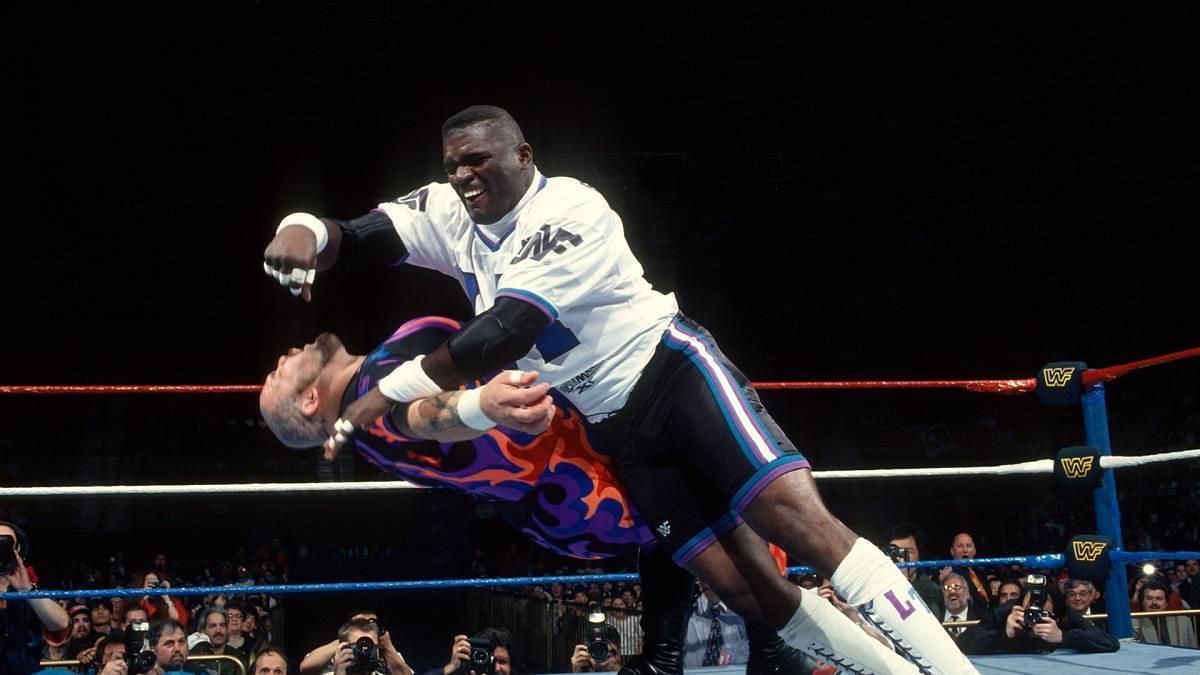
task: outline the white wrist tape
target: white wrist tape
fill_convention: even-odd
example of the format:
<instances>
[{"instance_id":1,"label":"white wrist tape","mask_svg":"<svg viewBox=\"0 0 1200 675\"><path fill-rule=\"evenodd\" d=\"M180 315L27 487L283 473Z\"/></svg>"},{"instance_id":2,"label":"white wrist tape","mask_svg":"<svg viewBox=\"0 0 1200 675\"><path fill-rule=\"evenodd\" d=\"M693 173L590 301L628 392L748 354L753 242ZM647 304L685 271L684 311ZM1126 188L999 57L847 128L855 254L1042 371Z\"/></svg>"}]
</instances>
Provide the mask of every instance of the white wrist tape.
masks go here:
<instances>
[{"instance_id":1,"label":"white wrist tape","mask_svg":"<svg viewBox=\"0 0 1200 675\"><path fill-rule=\"evenodd\" d=\"M459 398L457 404L457 413L461 421L467 426L474 430L485 431L495 427L496 423L487 416L483 411L480 403L481 389L467 389Z\"/></svg>"},{"instance_id":2,"label":"white wrist tape","mask_svg":"<svg viewBox=\"0 0 1200 675\"><path fill-rule=\"evenodd\" d=\"M410 402L440 393L442 389L425 373L420 363L424 354L404 363L378 382L378 387L381 393L390 400L398 402Z\"/></svg>"},{"instance_id":3,"label":"white wrist tape","mask_svg":"<svg viewBox=\"0 0 1200 675\"><path fill-rule=\"evenodd\" d=\"M313 232L316 238L316 250L318 254L322 252L328 244L329 238L327 227L319 218L311 214L303 212L297 212L284 217L277 228L276 233L289 226L294 225L298 225L306 228Z\"/></svg>"}]
</instances>

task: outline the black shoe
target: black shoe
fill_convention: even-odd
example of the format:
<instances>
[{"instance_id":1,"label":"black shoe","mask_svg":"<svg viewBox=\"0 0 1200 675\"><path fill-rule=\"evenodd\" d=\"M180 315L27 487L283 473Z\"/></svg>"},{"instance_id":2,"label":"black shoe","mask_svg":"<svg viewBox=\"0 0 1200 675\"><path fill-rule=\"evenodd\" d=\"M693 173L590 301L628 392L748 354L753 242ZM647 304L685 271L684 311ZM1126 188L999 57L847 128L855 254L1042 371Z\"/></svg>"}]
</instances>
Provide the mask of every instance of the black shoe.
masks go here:
<instances>
[{"instance_id":1,"label":"black shoe","mask_svg":"<svg viewBox=\"0 0 1200 675\"><path fill-rule=\"evenodd\" d=\"M776 632L761 624L750 621L746 621L750 652L746 668L746 675L810 675L818 665L818 660L786 644Z\"/></svg>"}]
</instances>

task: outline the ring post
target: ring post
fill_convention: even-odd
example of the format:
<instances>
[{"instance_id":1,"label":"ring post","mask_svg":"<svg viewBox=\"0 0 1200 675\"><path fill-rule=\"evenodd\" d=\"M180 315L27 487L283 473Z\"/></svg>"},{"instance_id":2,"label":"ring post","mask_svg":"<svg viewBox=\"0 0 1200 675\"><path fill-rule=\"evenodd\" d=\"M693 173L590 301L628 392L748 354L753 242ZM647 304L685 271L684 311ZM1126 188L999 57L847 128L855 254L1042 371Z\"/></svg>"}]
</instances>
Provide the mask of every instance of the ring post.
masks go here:
<instances>
[{"instance_id":1,"label":"ring post","mask_svg":"<svg viewBox=\"0 0 1200 675\"><path fill-rule=\"evenodd\" d=\"M1111 571L1105 585L1105 596L1109 631L1115 638L1133 638L1133 632L1128 593L1128 584L1124 564L1118 560L1119 556L1113 556L1111 564ZM1114 551L1123 551L1123 545L1120 514L1113 469L1104 469L1102 476L1102 484L1093 492L1097 532L1111 539ZM1082 397L1082 407L1087 444L1098 448L1101 456L1112 456L1103 383L1097 383L1087 388Z\"/></svg>"}]
</instances>

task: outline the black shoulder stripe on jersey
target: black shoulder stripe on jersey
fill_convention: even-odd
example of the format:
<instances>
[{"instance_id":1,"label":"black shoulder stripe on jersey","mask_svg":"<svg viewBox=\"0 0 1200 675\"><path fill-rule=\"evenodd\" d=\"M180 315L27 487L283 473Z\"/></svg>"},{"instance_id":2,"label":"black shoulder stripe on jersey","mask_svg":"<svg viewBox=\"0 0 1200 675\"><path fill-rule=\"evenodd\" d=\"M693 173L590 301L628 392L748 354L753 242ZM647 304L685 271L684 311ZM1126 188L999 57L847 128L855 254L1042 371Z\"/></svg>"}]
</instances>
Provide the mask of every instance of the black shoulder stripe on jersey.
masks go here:
<instances>
[{"instance_id":1,"label":"black shoulder stripe on jersey","mask_svg":"<svg viewBox=\"0 0 1200 675\"><path fill-rule=\"evenodd\" d=\"M338 257L360 265L394 265L404 260L407 255L407 249L386 213L376 210L365 215L348 221L332 220L342 230L342 241Z\"/></svg>"}]
</instances>

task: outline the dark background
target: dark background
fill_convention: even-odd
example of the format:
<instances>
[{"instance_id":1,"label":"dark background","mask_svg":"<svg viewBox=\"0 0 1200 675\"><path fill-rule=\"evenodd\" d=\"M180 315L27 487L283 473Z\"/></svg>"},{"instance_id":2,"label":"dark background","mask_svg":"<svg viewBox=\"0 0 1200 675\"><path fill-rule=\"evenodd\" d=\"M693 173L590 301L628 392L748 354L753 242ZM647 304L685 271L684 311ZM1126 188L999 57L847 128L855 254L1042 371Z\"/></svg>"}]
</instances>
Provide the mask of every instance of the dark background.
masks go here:
<instances>
[{"instance_id":1,"label":"dark background","mask_svg":"<svg viewBox=\"0 0 1200 675\"><path fill-rule=\"evenodd\" d=\"M325 3L258 2L80 15L63 7L13 10L5 54L3 289L4 345L0 384L257 384L282 349L334 329L353 350L367 350L408 316L436 312L463 318L469 310L454 282L423 270L336 270L320 277L311 306L295 300L261 273L261 253L281 215L298 210L349 218L441 176L438 125L453 112L476 102L504 106L521 122L543 173L575 176L598 188L624 218L627 236L656 288L672 291L752 379L1029 377L1044 362L1070 358L1108 366L1200 344L1195 268L1200 138L1195 8L1057 2L1053 7L932 3L807 10L726 6L702 13L695 6ZM275 496L153 500L3 499L0 515L23 520L40 545L39 566L125 549L137 561L165 548L182 564L283 536L297 561L292 580L455 576L473 541L464 536L471 505L451 496L403 494L385 497ZM254 395L59 398L7 396L0 405L0 485L31 485L377 478L349 461L331 469L309 454L285 452L258 423ZM959 392L901 393L764 393L774 415L819 468L984 464L1049 457L1057 447L1083 442L1078 411L1042 409L1032 398L997 398ZM975 530L982 554L1027 552L1040 545L1044 514L1075 508L1039 479L828 484L826 498L851 526L871 535L900 517L919 522L939 553L957 528ZM1114 449L1119 455L1196 447L1200 410L1194 362L1134 374L1109 387ZM370 599L412 620L413 642L436 639L429 666L456 628L453 604L397 595ZM288 598L315 637L291 646L295 654L331 634L343 611L365 600ZM347 562L329 552L361 542L398 549ZM1170 472L1137 471L1121 484L1153 490Z\"/></svg>"}]
</instances>

